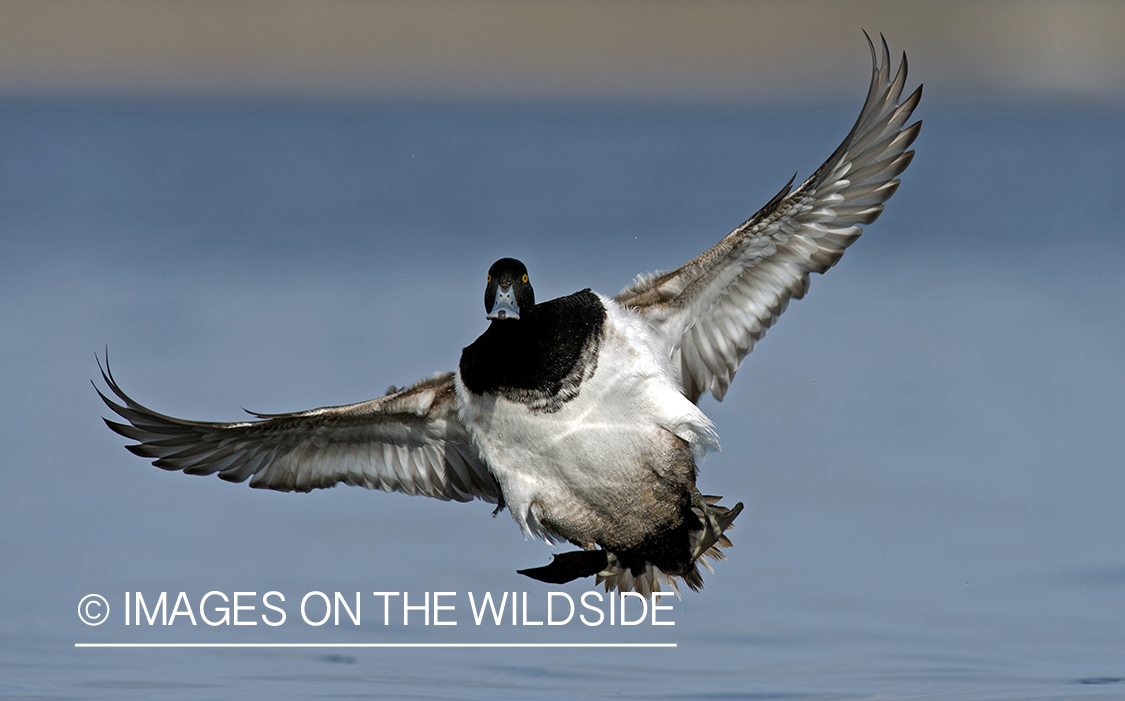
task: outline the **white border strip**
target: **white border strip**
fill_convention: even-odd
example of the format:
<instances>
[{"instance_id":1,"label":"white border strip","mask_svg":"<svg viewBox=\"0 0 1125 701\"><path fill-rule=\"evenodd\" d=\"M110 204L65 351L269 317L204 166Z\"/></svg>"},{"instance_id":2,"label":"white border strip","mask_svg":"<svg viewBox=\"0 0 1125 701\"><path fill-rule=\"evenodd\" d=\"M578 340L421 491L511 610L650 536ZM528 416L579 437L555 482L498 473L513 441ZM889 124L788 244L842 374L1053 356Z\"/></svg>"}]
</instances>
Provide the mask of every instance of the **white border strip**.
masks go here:
<instances>
[{"instance_id":1,"label":"white border strip","mask_svg":"<svg viewBox=\"0 0 1125 701\"><path fill-rule=\"evenodd\" d=\"M677 648L677 643L75 643L75 648Z\"/></svg>"}]
</instances>

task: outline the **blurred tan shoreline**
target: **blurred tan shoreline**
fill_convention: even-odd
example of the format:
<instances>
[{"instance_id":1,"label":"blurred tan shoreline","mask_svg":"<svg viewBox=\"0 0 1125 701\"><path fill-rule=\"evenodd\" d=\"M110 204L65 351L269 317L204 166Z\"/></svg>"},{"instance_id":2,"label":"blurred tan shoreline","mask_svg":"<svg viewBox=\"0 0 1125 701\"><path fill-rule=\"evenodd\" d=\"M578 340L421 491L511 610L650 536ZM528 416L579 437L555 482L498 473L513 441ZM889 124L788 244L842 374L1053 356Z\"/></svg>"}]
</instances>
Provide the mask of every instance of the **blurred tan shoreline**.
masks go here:
<instances>
[{"instance_id":1,"label":"blurred tan shoreline","mask_svg":"<svg viewBox=\"0 0 1125 701\"><path fill-rule=\"evenodd\" d=\"M493 0L0 0L0 98L81 96L223 98L331 98L500 101L827 102L854 97L865 85L867 57L861 29L886 35L894 56L906 49L912 65L911 83L926 82L928 98L948 101L1125 104L1125 2L1089 0L1069 2L998 0L983 3L958 0L736 2L712 0L572 0L564 2Z\"/></svg>"}]
</instances>

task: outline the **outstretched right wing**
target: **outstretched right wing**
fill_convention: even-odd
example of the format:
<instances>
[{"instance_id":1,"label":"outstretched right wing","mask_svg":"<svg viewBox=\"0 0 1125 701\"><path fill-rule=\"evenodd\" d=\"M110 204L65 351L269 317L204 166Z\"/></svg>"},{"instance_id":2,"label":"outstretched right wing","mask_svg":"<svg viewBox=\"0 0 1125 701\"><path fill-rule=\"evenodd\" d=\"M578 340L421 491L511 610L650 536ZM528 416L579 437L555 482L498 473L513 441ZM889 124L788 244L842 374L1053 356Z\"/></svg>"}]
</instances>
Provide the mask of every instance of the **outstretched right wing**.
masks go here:
<instances>
[{"instance_id":1,"label":"outstretched right wing","mask_svg":"<svg viewBox=\"0 0 1125 701\"><path fill-rule=\"evenodd\" d=\"M217 474L222 479L234 482L250 480L250 487L302 492L344 484L464 502L477 498L492 503L501 503L500 488L473 446L457 415L452 373L444 373L378 399L356 404L278 415L254 414L260 420L228 423L195 422L162 415L130 399L116 383L107 365L101 376L121 405L97 390L109 408L129 423L106 422L111 430L139 443L125 447L136 455L151 459L158 468L202 475Z\"/></svg>"}]
</instances>

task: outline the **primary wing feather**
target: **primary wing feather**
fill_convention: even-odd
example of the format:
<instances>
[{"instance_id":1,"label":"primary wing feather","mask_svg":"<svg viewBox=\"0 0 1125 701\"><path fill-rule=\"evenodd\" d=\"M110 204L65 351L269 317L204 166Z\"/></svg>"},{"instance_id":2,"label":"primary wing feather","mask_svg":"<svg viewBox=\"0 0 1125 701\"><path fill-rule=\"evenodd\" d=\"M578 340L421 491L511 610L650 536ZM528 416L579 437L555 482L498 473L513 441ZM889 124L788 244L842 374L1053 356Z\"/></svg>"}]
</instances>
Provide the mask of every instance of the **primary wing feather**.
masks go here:
<instances>
[{"instance_id":1,"label":"primary wing feather","mask_svg":"<svg viewBox=\"0 0 1125 701\"><path fill-rule=\"evenodd\" d=\"M907 73L906 55L892 78L889 51L883 40L881 61L870 41L873 65L870 89L858 119L840 146L812 176L790 192L792 180L761 210L710 249L674 271L645 276L616 296L617 302L643 315L662 340L685 395L694 402L706 391L721 401L743 359L785 309L790 299L805 296L811 272L824 273L862 233L860 225L873 223L899 184L897 177L910 163L915 152L907 149L918 135L922 122L903 127L921 98L921 86L900 102Z\"/></svg>"},{"instance_id":2,"label":"primary wing feather","mask_svg":"<svg viewBox=\"0 0 1125 701\"><path fill-rule=\"evenodd\" d=\"M478 499L499 504L501 490L473 447L457 416L452 373L443 373L387 396L362 403L287 414L255 414L259 420L227 423L189 421L160 414L132 400L116 383L106 365L102 378L121 404L97 390L105 403L128 424L105 420L110 429L138 443L126 447L135 454L152 459L157 467L203 475L216 474L226 481L241 482L251 478L250 487L304 492L341 483L455 501Z\"/></svg>"}]
</instances>

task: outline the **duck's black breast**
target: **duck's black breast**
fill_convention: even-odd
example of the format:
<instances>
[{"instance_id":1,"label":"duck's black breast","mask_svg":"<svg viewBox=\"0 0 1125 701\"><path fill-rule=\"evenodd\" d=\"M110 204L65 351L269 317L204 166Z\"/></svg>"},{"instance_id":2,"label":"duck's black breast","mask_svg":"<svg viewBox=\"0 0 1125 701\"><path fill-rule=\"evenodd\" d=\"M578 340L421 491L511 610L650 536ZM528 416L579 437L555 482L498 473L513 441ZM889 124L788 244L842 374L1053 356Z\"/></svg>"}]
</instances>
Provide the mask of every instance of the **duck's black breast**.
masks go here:
<instances>
[{"instance_id":1,"label":"duck's black breast","mask_svg":"<svg viewBox=\"0 0 1125 701\"><path fill-rule=\"evenodd\" d=\"M536 305L529 314L517 321L496 321L473 343L464 349L460 361L460 377L466 388L474 395L498 395L529 406L534 411L556 412L562 405L578 396L582 382L594 374L606 319L606 309L596 294L588 289Z\"/></svg>"}]
</instances>

